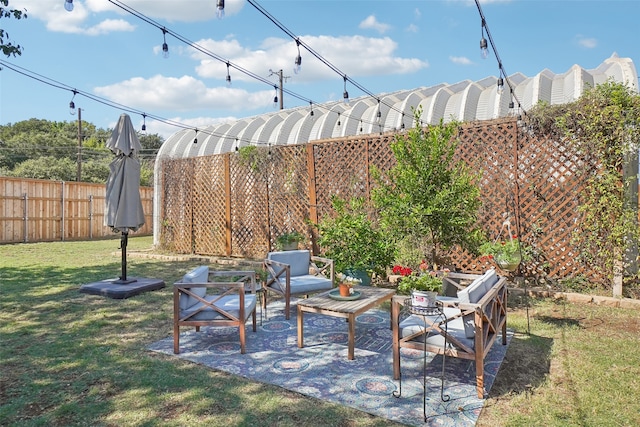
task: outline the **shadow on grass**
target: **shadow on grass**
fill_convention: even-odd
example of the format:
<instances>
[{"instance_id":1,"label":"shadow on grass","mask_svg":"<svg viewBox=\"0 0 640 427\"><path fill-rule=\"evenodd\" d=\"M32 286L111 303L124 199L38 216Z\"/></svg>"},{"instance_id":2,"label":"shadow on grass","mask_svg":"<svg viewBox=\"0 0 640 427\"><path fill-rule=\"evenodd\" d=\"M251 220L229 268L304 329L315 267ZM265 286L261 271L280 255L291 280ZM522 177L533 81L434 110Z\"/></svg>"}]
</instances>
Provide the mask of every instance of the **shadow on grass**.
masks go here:
<instances>
[{"instance_id":1,"label":"shadow on grass","mask_svg":"<svg viewBox=\"0 0 640 427\"><path fill-rule=\"evenodd\" d=\"M550 372L551 354L553 339L534 335L516 334L512 338L504 360L489 393L491 398L512 394L529 393L544 382Z\"/></svg>"}]
</instances>

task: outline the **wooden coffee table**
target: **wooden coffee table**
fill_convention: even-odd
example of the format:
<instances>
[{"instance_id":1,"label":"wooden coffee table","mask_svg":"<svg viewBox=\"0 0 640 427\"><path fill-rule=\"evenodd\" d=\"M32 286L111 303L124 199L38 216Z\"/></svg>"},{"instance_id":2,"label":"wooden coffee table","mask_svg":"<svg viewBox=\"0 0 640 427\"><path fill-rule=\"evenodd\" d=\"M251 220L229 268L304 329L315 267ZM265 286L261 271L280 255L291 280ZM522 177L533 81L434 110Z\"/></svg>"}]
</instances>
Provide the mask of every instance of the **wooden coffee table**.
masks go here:
<instances>
[{"instance_id":1,"label":"wooden coffee table","mask_svg":"<svg viewBox=\"0 0 640 427\"><path fill-rule=\"evenodd\" d=\"M307 299L302 299L297 302L297 333L298 347L303 349L303 312L317 313L335 317L344 318L348 319L348 360L354 360L355 334L355 317L384 302L384 301L391 300L396 291L392 289L386 289L367 286L358 286L353 289L361 293L361 297L356 300L350 301L338 301L328 296L330 291L319 294Z\"/></svg>"}]
</instances>

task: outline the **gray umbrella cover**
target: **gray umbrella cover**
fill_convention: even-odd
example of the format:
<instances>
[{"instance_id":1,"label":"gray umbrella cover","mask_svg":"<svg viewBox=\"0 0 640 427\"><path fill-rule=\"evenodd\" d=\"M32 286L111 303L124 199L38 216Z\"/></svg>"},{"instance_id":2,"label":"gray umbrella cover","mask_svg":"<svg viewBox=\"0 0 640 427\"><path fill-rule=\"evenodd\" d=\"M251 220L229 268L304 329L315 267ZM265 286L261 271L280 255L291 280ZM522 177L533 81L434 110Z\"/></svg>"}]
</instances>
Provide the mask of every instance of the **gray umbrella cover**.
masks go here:
<instances>
[{"instance_id":1,"label":"gray umbrella cover","mask_svg":"<svg viewBox=\"0 0 640 427\"><path fill-rule=\"evenodd\" d=\"M116 156L110 165L110 174L106 186L106 202L105 225L111 227L114 232L122 232L135 231L145 224L145 219L139 190L140 182L140 165L137 154L142 148L133 126L130 117L126 114L122 114L106 145Z\"/></svg>"}]
</instances>

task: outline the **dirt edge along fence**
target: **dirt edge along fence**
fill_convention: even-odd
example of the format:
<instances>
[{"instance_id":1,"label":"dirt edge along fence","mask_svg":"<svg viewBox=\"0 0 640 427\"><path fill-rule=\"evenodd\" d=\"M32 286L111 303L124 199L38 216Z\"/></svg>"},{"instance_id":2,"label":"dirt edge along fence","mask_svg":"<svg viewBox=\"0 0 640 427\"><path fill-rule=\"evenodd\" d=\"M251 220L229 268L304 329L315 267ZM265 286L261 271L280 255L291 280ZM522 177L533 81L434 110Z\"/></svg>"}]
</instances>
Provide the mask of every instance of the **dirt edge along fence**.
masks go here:
<instances>
[{"instance_id":1,"label":"dirt edge along fence","mask_svg":"<svg viewBox=\"0 0 640 427\"><path fill-rule=\"evenodd\" d=\"M235 153L162 161L160 243L169 250L202 255L261 258L274 247L275 238L283 232L297 230L308 235L305 246L317 253L316 238L306 221L316 222L330 211L331 195L347 198L360 196L369 197L372 181L370 170L372 165L384 172L396 163L390 148L394 133L385 133L319 141L301 145L273 146L260 150L257 161L247 164ZM580 263L577 249L571 246L571 236L579 220L578 214L579 198L588 177L585 171L592 170L594 165L586 165L584 159L561 141L553 140L544 135L533 135L521 128L514 117L463 124L460 130L458 156L483 175L480 183L483 205L480 220L484 229L496 237L506 217L511 215L522 242L534 249L534 257L524 265L523 275L531 277L560 279L582 275L592 280L601 280L591 269ZM474 272L485 271L491 264L462 251L454 251L452 259L458 269Z\"/></svg>"},{"instance_id":2,"label":"dirt edge along fence","mask_svg":"<svg viewBox=\"0 0 640 427\"><path fill-rule=\"evenodd\" d=\"M104 225L106 185L76 182L42 180L22 178L0 177L0 243L17 243L72 240L87 240L120 236ZM153 234L153 187L139 187L145 216L145 225L134 233L137 236Z\"/></svg>"}]
</instances>

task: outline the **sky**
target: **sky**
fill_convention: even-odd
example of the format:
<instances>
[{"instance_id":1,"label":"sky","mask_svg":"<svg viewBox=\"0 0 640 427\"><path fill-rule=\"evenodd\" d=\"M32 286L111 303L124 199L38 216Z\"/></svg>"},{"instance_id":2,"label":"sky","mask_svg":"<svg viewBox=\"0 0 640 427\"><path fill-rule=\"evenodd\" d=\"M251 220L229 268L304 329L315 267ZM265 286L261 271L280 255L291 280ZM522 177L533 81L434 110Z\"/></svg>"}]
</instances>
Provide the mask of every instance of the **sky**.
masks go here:
<instances>
[{"instance_id":1,"label":"sky","mask_svg":"<svg viewBox=\"0 0 640 427\"><path fill-rule=\"evenodd\" d=\"M32 118L63 122L78 119L68 111L71 99L81 111L82 119L105 129L113 128L122 112L130 115L135 127L166 138L184 128L197 128L276 111L274 100L281 73L284 89L296 95L283 93L284 108L314 105L342 99L345 83L350 99L467 80L476 81L500 74L497 58L491 47L488 58L481 58L480 45L482 30L480 14L474 0L258 0L225 0L224 18L217 17L216 0L73 0L73 11L65 11L64 0L9 0L9 8L25 10L29 18L20 20L1 18L0 26L9 36L5 40L23 47L22 55L8 58L0 56L0 126ZM519 72L530 78L546 69L561 75L575 65L592 70L614 54L640 63L638 24L640 0L484 0L480 3L486 24L507 77ZM295 38L300 40L301 69L293 70L298 50ZM163 35L170 51L167 59L162 54ZM231 85L226 84L228 62ZM324 62L305 49L309 46Z\"/></svg>"}]
</instances>

